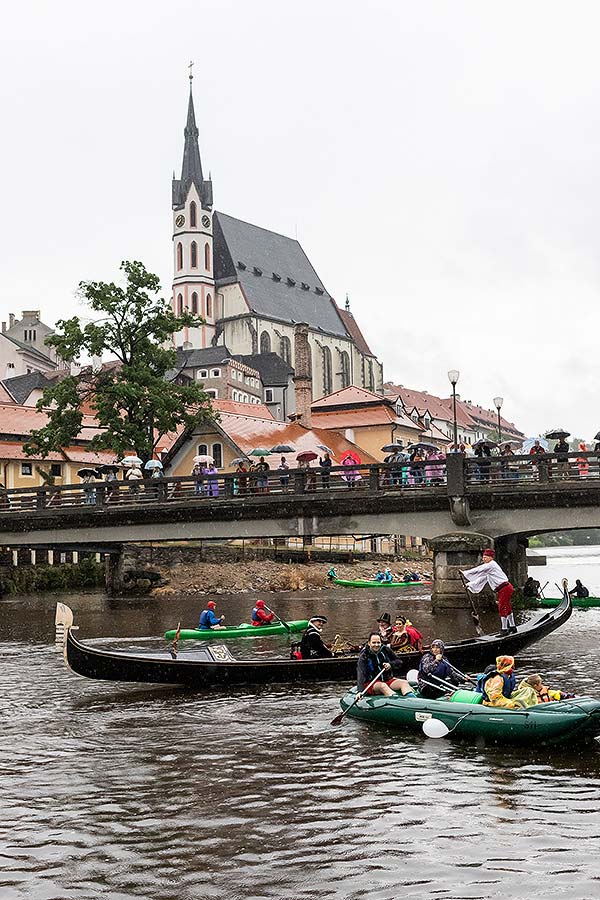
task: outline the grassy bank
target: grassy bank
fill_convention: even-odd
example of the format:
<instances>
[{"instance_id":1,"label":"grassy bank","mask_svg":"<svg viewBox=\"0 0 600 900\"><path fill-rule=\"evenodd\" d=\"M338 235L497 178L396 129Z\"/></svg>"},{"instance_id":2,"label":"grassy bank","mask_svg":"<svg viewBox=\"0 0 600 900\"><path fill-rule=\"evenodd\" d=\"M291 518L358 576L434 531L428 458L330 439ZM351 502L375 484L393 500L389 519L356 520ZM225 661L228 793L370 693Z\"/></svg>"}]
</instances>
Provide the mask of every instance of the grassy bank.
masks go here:
<instances>
[{"instance_id":1,"label":"grassy bank","mask_svg":"<svg viewBox=\"0 0 600 900\"><path fill-rule=\"evenodd\" d=\"M44 565L36 566L27 566L6 568L1 572L0 577L3 593L8 594L21 594L51 591L66 591L81 588L104 587L104 565L93 559L86 559L76 564L60 564L53 566Z\"/></svg>"}]
</instances>

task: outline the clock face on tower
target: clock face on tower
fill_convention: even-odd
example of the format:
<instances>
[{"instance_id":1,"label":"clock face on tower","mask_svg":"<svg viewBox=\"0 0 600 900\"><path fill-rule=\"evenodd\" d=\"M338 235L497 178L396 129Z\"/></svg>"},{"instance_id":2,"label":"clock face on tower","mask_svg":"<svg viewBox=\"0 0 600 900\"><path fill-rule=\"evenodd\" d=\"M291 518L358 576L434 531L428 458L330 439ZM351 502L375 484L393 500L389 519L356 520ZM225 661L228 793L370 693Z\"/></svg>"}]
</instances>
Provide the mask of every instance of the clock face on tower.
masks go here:
<instances>
[{"instance_id":1,"label":"clock face on tower","mask_svg":"<svg viewBox=\"0 0 600 900\"><path fill-rule=\"evenodd\" d=\"M208 228L210 225L210 220L209 216L205 215L202 218L202 223L203 227Z\"/></svg>"},{"instance_id":2,"label":"clock face on tower","mask_svg":"<svg viewBox=\"0 0 600 900\"><path fill-rule=\"evenodd\" d=\"M185 223L185 217L182 215L178 215L175 221L176 227L181 228Z\"/></svg>"}]
</instances>

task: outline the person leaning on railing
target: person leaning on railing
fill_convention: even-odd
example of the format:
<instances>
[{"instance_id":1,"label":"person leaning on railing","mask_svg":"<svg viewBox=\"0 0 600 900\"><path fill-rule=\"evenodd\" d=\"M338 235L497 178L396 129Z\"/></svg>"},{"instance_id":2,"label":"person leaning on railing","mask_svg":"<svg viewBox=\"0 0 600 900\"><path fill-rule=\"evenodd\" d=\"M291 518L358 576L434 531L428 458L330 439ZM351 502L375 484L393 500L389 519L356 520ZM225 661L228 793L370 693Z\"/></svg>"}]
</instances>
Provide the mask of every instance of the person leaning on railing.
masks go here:
<instances>
[{"instance_id":1,"label":"person leaning on railing","mask_svg":"<svg viewBox=\"0 0 600 900\"><path fill-rule=\"evenodd\" d=\"M560 438L554 447L554 453L557 454L557 471L559 476L564 479L568 478L569 474L569 459L568 461L569 445L565 439L566 438Z\"/></svg>"}]
</instances>

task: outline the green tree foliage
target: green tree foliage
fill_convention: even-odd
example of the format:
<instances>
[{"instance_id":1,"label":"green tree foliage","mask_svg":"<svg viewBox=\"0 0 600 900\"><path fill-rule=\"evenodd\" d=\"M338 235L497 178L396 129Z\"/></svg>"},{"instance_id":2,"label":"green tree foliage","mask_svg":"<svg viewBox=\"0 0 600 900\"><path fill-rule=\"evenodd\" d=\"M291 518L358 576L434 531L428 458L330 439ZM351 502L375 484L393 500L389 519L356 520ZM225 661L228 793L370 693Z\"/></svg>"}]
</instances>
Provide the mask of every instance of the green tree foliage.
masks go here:
<instances>
[{"instance_id":1,"label":"green tree foliage","mask_svg":"<svg viewBox=\"0 0 600 900\"><path fill-rule=\"evenodd\" d=\"M93 311L100 314L98 320L83 326L77 317L58 321L56 333L46 339L46 344L54 348L64 363L76 363L86 356L111 358L98 372L89 367L60 379L45 389L36 407L48 416L47 424L32 433L25 452L44 456L68 445L81 434L83 409L92 409L102 431L89 442L93 450L109 449L120 455L135 451L146 462L166 435L173 432L181 425L192 427L201 421L215 417L208 397L199 385L193 382L180 384L172 374L176 367L176 355L171 343L173 334L185 327L201 325L204 320L187 312L177 317L167 303L159 297L160 285L157 277L146 270L142 263L125 261L120 266L125 275L125 286L101 282L81 282L80 293Z\"/></svg>"}]
</instances>

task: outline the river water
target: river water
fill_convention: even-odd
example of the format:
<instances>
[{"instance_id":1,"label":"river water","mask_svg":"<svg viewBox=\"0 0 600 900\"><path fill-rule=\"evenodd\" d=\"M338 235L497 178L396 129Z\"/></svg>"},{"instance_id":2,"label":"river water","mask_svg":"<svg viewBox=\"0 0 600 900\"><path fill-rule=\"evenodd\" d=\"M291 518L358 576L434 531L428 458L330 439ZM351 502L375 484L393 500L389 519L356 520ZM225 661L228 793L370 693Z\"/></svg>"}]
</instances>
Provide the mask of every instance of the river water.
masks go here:
<instances>
[{"instance_id":1,"label":"river water","mask_svg":"<svg viewBox=\"0 0 600 900\"><path fill-rule=\"evenodd\" d=\"M0 900L66 900L152 898L156 900L371 898L590 898L599 890L598 840L600 836L600 749L476 746L449 740L436 741L350 720L337 729L329 727L345 685L327 683L293 688L280 685L216 695L172 688L101 683L78 678L67 670L53 645L55 596L0 600L0 674L2 726L0 757ZM268 595L268 601L287 619L323 611L329 618L327 636L363 637L380 611L405 611L428 638L472 635L469 614L431 616L427 596L412 588L400 595L337 590ZM178 621L193 625L206 598L172 596L131 601L91 594L62 598L74 608L80 638L122 648L162 646L157 636ZM550 673L549 683L584 693L595 691L600 610L576 611L568 624L518 658L521 670ZM288 653L285 639L274 637L231 644L237 655ZM549 572L574 579L584 562L581 554L554 554ZM218 597L230 624L247 618L253 597ZM600 557L592 563L585 551L586 579L600 588ZM495 631L494 616L484 624Z\"/></svg>"}]
</instances>

